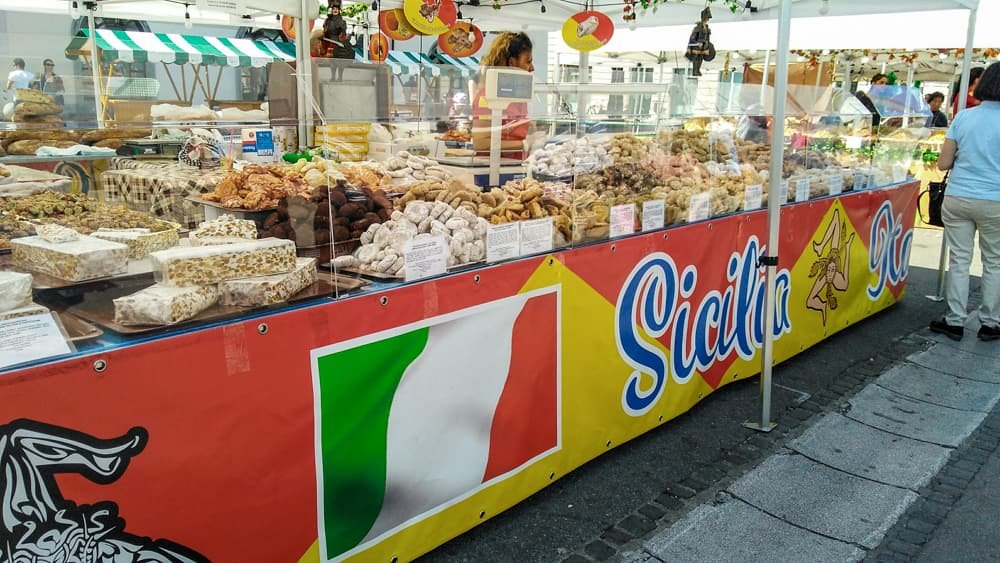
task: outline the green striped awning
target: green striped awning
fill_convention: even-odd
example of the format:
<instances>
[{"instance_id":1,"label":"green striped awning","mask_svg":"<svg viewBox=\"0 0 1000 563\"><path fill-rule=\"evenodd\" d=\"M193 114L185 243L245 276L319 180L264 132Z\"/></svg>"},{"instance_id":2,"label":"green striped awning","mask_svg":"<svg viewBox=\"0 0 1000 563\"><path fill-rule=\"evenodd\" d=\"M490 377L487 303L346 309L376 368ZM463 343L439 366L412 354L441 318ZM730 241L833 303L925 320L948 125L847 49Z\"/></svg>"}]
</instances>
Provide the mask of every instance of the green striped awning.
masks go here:
<instances>
[{"instance_id":1,"label":"green striped awning","mask_svg":"<svg viewBox=\"0 0 1000 563\"><path fill-rule=\"evenodd\" d=\"M440 76L442 71L450 73L457 72L465 77L475 74L479 68L479 60L474 57L461 59L441 54L437 55L445 64L433 62L425 53L406 51L394 51L389 52L385 63L391 67L393 74L402 75L428 74L432 76Z\"/></svg>"},{"instance_id":2,"label":"green striped awning","mask_svg":"<svg viewBox=\"0 0 1000 563\"><path fill-rule=\"evenodd\" d=\"M464 77L468 77L476 74L479 70L480 63L479 59L475 57L461 58L454 57L439 52L438 57L449 66L457 71Z\"/></svg>"},{"instance_id":3,"label":"green striped awning","mask_svg":"<svg viewBox=\"0 0 1000 563\"><path fill-rule=\"evenodd\" d=\"M104 62L160 62L182 64L186 63L238 67L261 67L273 62L295 61L295 43L218 37L112 30L96 30L96 40ZM89 53L89 30L83 29L66 48L66 54L72 58Z\"/></svg>"}]
</instances>

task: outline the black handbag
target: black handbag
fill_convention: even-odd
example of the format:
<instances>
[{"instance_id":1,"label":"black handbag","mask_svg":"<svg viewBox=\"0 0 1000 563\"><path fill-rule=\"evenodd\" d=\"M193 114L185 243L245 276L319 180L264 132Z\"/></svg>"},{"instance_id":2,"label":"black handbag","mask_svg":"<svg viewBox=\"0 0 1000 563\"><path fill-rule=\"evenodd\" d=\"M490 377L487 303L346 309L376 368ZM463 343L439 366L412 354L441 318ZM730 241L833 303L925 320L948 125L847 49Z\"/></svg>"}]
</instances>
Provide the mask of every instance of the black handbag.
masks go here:
<instances>
[{"instance_id":1,"label":"black handbag","mask_svg":"<svg viewBox=\"0 0 1000 563\"><path fill-rule=\"evenodd\" d=\"M921 193L920 198L927 194L928 198L928 218L920 217L924 222L933 226L944 227L942 216L942 206L944 199L946 190L949 171L940 182L928 182L928 189Z\"/></svg>"}]
</instances>

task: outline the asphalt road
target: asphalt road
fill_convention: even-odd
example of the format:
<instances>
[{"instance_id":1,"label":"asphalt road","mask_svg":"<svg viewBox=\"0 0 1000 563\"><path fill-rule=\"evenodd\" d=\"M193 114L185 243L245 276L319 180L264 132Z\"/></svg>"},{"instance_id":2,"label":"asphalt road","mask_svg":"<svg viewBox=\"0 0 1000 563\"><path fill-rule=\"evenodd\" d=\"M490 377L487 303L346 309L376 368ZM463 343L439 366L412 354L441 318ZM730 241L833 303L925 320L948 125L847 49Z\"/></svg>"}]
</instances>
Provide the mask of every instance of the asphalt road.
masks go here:
<instances>
[{"instance_id":1,"label":"asphalt road","mask_svg":"<svg viewBox=\"0 0 1000 563\"><path fill-rule=\"evenodd\" d=\"M513 508L431 552L421 561L558 561L582 547L606 529L661 494L667 485L689 475L697 465L711 460L745 440L749 433L740 423L755 417L758 406L758 383L756 378L726 386L680 417L588 463ZM774 413L782 412L800 395L795 390L813 394L824 388L853 364L884 351L895 338L925 327L929 321L942 313L945 307L924 298L935 291L936 271L918 265L937 264L937 232L918 230L913 250L908 289L902 301L775 368Z\"/></svg>"}]
</instances>

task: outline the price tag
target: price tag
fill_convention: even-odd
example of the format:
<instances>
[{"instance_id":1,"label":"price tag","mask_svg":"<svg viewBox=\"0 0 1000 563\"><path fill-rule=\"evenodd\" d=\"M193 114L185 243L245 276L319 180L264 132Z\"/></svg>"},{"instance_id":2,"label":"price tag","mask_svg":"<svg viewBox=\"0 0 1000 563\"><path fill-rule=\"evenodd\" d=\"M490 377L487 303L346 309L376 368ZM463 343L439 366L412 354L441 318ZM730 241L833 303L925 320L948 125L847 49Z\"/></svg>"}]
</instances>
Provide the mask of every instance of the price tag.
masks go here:
<instances>
[{"instance_id":1,"label":"price tag","mask_svg":"<svg viewBox=\"0 0 1000 563\"><path fill-rule=\"evenodd\" d=\"M755 210L761 208L762 204L762 185L758 184L745 186L745 195L744 210L747 211Z\"/></svg>"},{"instance_id":2,"label":"price tag","mask_svg":"<svg viewBox=\"0 0 1000 563\"><path fill-rule=\"evenodd\" d=\"M843 191L843 178L841 172L835 172L828 175L827 182L829 189L829 195L834 196L841 194Z\"/></svg>"},{"instance_id":3,"label":"price tag","mask_svg":"<svg viewBox=\"0 0 1000 563\"><path fill-rule=\"evenodd\" d=\"M513 259L519 257L520 247L520 222L512 222L498 225L489 225L487 231L487 262L492 263Z\"/></svg>"},{"instance_id":4,"label":"price tag","mask_svg":"<svg viewBox=\"0 0 1000 563\"><path fill-rule=\"evenodd\" d=\"M74 349L70 345L52 313L46 313L0 321L0 368L60 355L72 353Z\"/></svg>"},{"instance_id":5,"label":"price tag","mask_svg":"<svg viewBox=\"0 0 1000 563\"><path fill-rule=\"evenodd\" d=\"M553 217L544 218L525 221L520 222L520 255L523 256L551 251L553 246Z\"/></svg>"},{"instance_id":6,"label":"price tag","mask_svg":"<svg viewBox=\"0 0 1000 563\"><path fill-rule=\"evenodd\" d=\"M635 232L635 219L636 207L634 203L612 206L610 212L610 237L614 238L633 233Z\"/></svg>"},{"instance_id":7,"label":"price tag","mask_svg":"<svg viewBox=\"0 0 1000 563\"><path fill-rule=\"evenodd\" d=\"M438 275L444 274L447 267L447 259L449 252L448 244L442 236L413 239L406 242L404 246L404 268L406 281L414 281Z\"/></svg>"},{"instance_id":8,"label":"price tag","mask_svg":"<svg viewBox=\"0 0 1000 563\"><path fill-rule=\"evenodd\" d=\"M642 217L642 232L658 229L664 227L665 221L665 200L657 199L643 202Z\"/></svg>"},{"instance_id":9,"label":"price tag","mask_svg":"<svg viewBox=\"0 0 1000 563\"><path fill-rule=\"evenodd\" d=\"M859 191L865 189L865 184L867 178L865 174L859 173L854 173L854 190Z\"/></svg>"},{"instance_id":10,"label":"price tag","mask_svg":"<svg viewBox=\"0 0 1000 563\"><path fill-rule=\"evenodd\" d=\"M711 206L710 193L700 193L692 196L690 200L688 214L688 222L693 222L705 220L709 218Z\"/></svg>"},{"instance_id":11,"label":"price tag","mask_svg":"<svg viewBox=\"0 0 1000 563\"><path fill-rule=\"evenodd\" d=\"M796 181L795 188L795 202L803 202L808 200L810 196L810 180L807 178L803 178Z\"/></svg>"}]
</instances>

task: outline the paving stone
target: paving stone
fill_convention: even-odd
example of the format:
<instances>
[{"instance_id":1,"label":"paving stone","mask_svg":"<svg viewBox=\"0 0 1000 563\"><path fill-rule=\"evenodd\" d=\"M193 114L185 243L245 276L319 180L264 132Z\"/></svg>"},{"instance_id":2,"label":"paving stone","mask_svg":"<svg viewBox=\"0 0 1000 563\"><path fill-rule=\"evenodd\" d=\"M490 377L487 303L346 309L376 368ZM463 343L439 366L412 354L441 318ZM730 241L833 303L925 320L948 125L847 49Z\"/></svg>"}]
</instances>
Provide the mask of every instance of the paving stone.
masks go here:
<instances>
[{"instance_id":1,"label":"paving stone","mask_svg":"<svg viewBox=\"0 0 1000 563\"><path fill-rule=\"evenodd\" d=\"M935 530L935 526L925 521L911 518L912 519L908 520L905 526L910 529L926 534L930 534Z\"/></svg>"},{"instance_id":2,"label":"paving stone","mask_svg":"<svg viewBox=\"0 0 1000 563\"><path fill-rule=\"evenodd\" d=\"M851 409L845 416L873 427L904 436L940 445L956 447L970 434L975 430L985 417L983 413L958 410L911 399L875 385L870 385L850 400Z\"/></svg>"},{"instance_id":3,"label":"paving stone","mask_svg":"<svg viewBox=\"0 0 1000 563\"><path fill-rule=\"evenodd\" d=\"M814 462L799 455L792 454L773 456L730 487L729 491L738 498L791 523L836 539L864 546L870 549L875 548L886 532L918 496L914 492L860 478Z\"/></svg>"},{"instance_id":4,"label":"paving stone","mask_svg":"<svg viewBox=\"0 0 1000 563\"><path fill-rule=\"evenodd\" d=\"M641 537L654 530L656 526L654 522L638 514L632 514L619 523L618 527L635 537Z\"/></svg>"},{"instance_id":5,"label":"paving stone","mask_svg":"<svg viewBox=\"0 0 1000 563\"><path fill-rule=\"evenodd\" d=\"M680 484L672 484L667 487L667 491L672 494L680 498L690 498L694 496L698 493L694 490L684 485Z\"/></svg>"},{"instance_id":6,"label":"paving stone","mask_svg":"<svg viewBox=\"0 0 1000 563\"><path fill-rule=\"evenodd\" d=\"M601 535L601 538L608 540L612 545L622 545L634 539L631 535L614 527L606 529Z\"/></svg>"},{"instance_id":7,"label":"paving stone","mask_svg":"<svg viewBox=\"0 0 1000 563\"><path fill-rule=\"evenodd\" d=\"M912 557L918 554L920 550L918 546L897 541L893 541L888 544L888 548L906 555Z\"/></svg>"},{"instance_id":8,"label":"paving stone","mask_svg":"<svg viewBox=\"0 0 1000 563\"><path fill-rule=\"evenodd\" d=\"M984 463L988 460L989 456L984 452L976 450L969 450L961 454L961 459L966 459L972 461L976 463Z\"/></svg>"},{"instance_id":9,"label":"paving stone","mask_svg":"<svg viewBox=\"0 0 1000 563\"><path fill-rule=\"evenodd\" d=\"M622 553L620 557L620 563L659 563L659 560L644 551L632 551L630 552Z\"/></svg>"},{"instance_id":10,"label":"paving stone","mask_svg":"<svg viewBox=\"0 0 1000 563\"><path fill-rule=\"evenodd\" d=\"M670 494L665 493L657 496L656 502L668 509L672 510L676 510L680 508L684 505L683 501L676 497Z\"/></svg>"},{"instance_id":11,"label":"paving stone","mask_svg":"<svg viewBox=\"0 0 1000 563\"><path fill-rule=\"evenodd\" d=\"M658 520L663 517L666 513L664 510L655 505L651 504L647 504L639 509L640 513L651 520Z\"/></svg>"},{"instance_id":12,"label":"paving stone","mask_svg":"<svg viewBox=\"0 0 1000 563\"><path fill-rule=\"evenodd\" d=\"M906 396L932 403L958 409L971 410L988 413L1000 398L1000 385L954 376L911 363L904 363L895 367L877 379L877 385Z\"/></svg>"},{"instance_id":13,"label":"paving stone","mask_svg":"<svg viewBox=\"0 0 1000 563\"><path fill-rule=\"evenodd\" d=\"M969 353L972 353L987 358L1000 358L1000 346L995 342L984 342L975 337L975 334L978 329L978 325L974 328L966 326L966 335L961 342L955 342L943 335L935 334L931 333L929 338L935 341L938 346L942 345Z\"/></svg>"},{"instance_id":14,"label":"paving stone","mask_svg":"<svg viewBox=\"0 0 1000 563\"><path fill-rule=\"evenodd\" d=\"M682 520L645 542L646 550L664 561L709 561L722 563L735 562L742 563L801 560L805 553L811 561L856 561L864 557L864 552L857 547L803 530L755 509L743 502L735 500L721 505L703 505L691 512Z\"/></svg>"},{"instance_id":15,"label":"paving stone","mask_svg":"<svg viewBox=\"0 0 1000 563\"><path fill-rule=\"evenodd\" d=\"M871 427L836 413L830 413L789 444L790 448L810 458L854 475L888 484L915 490L929 482L947 462L951 450L944 447L897 436Z\"/></svg>"},{"instance_id":16,"label":"paving stone","mask_svg":"<svg viewBox=\"0 0 1000 563\"><path fill-rule=\"evenodd\" d=\"M600 561L609 559L616 554L616 550L605 542L600 540L595 540L586 546L584 550L586 554L595 559Z\"/></svg>"},{"instance_id":17,"label":"paving stone","mask_svg":"<svg viewBox=\"0 0 1000 563\"><path fill-rule=\"evenodd\" d=\"M901 530L897 536L900 541L910 544L917 545L922 545L926 543L929 538L928 534L918 532L911 530Z\"/></svg>"},{"instance_id":18,"label":"paving stone","mask_svg":"<svg viewBox=\"0 0 1000 563\"><path fill-rule=\"evenodd\" d=\"M957 479L965 481L969 481L975 476L974 472L953 466L949 466L944 472L943 474L952 476Z\"/></svg>"},{"instance_id":19,"label":"paving stone","mask_svg":"<svg viewBox=\"0 0 1000 563\"><path fill-rule=\"evenodd\" d=\"M996 346L991 347L993 355L983 355L966 351L951 346L938 344L929 350L912 355L907 358L910 362L948 374L989 383L1000 384L1000 354L1000 347Z\"/></svg>"},{"instance_id":20,"label":"paving stone","mask_svg":"<svg viewBox=\"0 0 1000 563\"><path fill-rule=\"evenodd\" d=\"M577 554L573 554L568 557L562 560L562 563L590 563L591 560L581 555Z\"/></svg>"}]
</instances>

